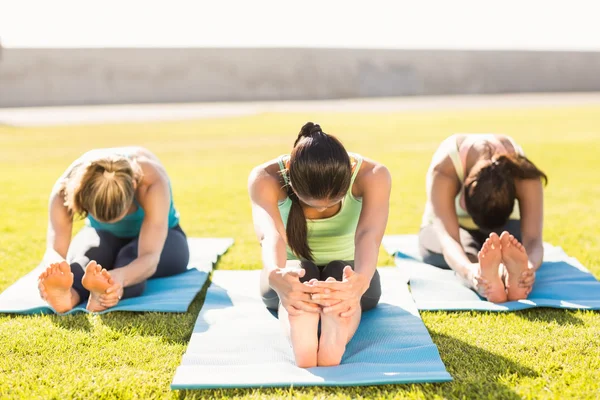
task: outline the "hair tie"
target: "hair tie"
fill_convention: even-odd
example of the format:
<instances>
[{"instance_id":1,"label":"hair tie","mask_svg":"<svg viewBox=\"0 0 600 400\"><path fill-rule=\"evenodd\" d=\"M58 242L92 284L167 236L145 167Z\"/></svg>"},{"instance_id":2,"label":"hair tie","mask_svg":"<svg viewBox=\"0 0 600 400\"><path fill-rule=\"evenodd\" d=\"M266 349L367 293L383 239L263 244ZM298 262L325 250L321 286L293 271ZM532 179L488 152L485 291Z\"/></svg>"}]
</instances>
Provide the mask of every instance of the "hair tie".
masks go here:
<instances>
[{"instance_id":1,"label":"hair tie","mask_svg":"<svg viewBox=\"0 0 600 400\"><path fill-rule=\"evenodd\" d=\"M105 170L103 173L104 177L110 179L114 178L115 174L115 172L114 171L110 172Z\"/></svg>"}]
</instances>

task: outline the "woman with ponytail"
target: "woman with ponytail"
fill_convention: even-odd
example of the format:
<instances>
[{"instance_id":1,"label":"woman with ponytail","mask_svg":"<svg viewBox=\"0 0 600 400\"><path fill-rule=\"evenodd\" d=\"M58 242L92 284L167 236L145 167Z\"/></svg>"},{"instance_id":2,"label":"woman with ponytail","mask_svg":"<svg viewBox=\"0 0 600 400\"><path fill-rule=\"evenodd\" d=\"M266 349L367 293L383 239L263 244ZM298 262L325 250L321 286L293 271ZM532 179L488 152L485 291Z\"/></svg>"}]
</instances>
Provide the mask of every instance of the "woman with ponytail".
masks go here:
<instances>
[{"instance_id":1,"label":"woman with ponytail","mask_svg":"<svg viewBox=\"0 0 600 400\"><path fill-rule=\"evenodd\" d=\"M428 198L419 238L420 251L425 263L444 268L451 268L464 280L465 284L490 301L497 303L527 298L535 279L535 272L542 263L543 184L547 183L547 177L524 154L521 148L509 136L482 134L458 134L444 140L433 157L427 176L427 192Z\"/></svg>"},{"instance_id":2,"label":"woman with ponytail","mask_svg":"<svg viewBox=\"0 0 600 400\"><path fill-rule=\"evenodd\" d=\"M47 247L44 261L48 266L39 277L39 293L57 312L62 313L70 310L81 302L87 302L87 309L96 312L115 306L121 299L138 296L144 291L146 279L177 274L186 271L189 255L189 251L186 237L179 224L179 215L173 204L170 181L164 168L156 156L144 148L129 148L99 149L88 152L74 162L56 182L50 196ZM71 240L73 221L75 217L86 218L86 226Z\"/></svg>"},{"instance_id":3,"label":"woman with ponytail","mask_svg":"<svg viewBox=\"0 0 600 400\"><path fill-rule=\"evenodd\" d=\"M380 281L376 269L378 252L387 222L391 184L390 174L384 166L354 153L348 153L339 140L321 130L320 126L309 122L303 126L289 155L284 155L254 168L249 178L249 192L252 204L254 224L262 249L263 270L260 288L266 307L279 311L279 318L290 337L297 365L302 367L339 365L346 347L360 323L361 313L376 306L380 296Z\"/></svg>"}]
</instances>

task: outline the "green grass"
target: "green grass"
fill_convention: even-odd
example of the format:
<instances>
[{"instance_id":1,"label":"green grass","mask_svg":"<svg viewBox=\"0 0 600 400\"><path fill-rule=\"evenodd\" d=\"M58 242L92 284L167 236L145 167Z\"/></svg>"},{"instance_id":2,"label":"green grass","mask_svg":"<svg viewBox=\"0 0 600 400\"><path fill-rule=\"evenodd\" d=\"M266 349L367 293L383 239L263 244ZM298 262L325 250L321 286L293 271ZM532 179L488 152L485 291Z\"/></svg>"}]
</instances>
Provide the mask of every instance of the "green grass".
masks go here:
<instances>
[{"instance_id":1,"label":"green grass","mask_svg":"<svg viewBox=\"0 0 600 400\"><path fill-rule=\"evenodd\" d=\"M550 178L545 194L545 240L561 246L600 278L600 217L599 152L600 148L600 107L516 110L425 112L382 114L269 114L237 118L167 123L31 128L0 127L0 291L4 289L39 263L44 250L48 193L58 175L79 155L90 148L138 144L149 148L161 158L173 181L175 201L182 215L182 225L190 236L233 236L237 243L219 262L218 269L260 269L259 250L253 231L245 181L252 166L288 151L302 123L313 119L344 142L348 149L385 163L394 177L388 234L417 232L425 199L424 176L433 151L443 138L455 132L498 132L512 135ZM250 399L279 397L318 398L597 398L600 392L600 313L543 309L506 314L422 312L423 319L440 351L442 359L455 380L451 383L353 388L309 388L184 392L170 391L169 384L185 350L204 296L203 290L186 314L116 313L103 316L0 316L0 398L181 398L226 397ZM391 264L391 259L381 251L380 264Z\"/></svg>"}]
</instances>

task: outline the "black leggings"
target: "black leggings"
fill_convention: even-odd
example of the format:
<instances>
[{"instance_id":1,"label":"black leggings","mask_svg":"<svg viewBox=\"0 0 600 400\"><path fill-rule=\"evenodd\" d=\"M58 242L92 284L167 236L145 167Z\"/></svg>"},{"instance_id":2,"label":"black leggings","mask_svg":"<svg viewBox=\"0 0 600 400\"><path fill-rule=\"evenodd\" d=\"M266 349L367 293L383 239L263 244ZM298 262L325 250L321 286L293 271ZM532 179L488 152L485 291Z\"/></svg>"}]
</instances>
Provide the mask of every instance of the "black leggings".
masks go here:
<instances>
[{"instance_id":1,"label":"black leggings","mask_svg":"<svg viewBox=\"0 0 600 400\"><path fill-rule=\"evenodd\" d=\"M462 246L466 254L476 257L481 249L485 241L493 231L500 235L503 231L507 231L521 241L521 225L520 220L509 220L505 226L496 230L473 230L460 227L459 233ZM419 250L424 263L445 269L450 269L443 256L442 251L442 246L432 224L421 228L419 235Z\"/></svg>"},{"instance_id":2,"label":"black leggings","mask_svg":"<svg viewBox=\"0 0 600 400\"><path fill-rule=\"evenodd\" d=\"M334 278L338 281L342 281L343 277L343 270L346 265L350 265L354 270L354 261L333 261L324 266L320 266L308 261L302 261L301 266L305 271L304 277L300 278L300 282L306 282L315 279L323 281L330 277ZM377 270L370 281L369 287L362 297L360 303L362 311L366 311L375 307L378 303L381 296L381 291L380 276ZM264 304L270 309L277 310L279 305L279 299L277 293L269 286L268 282L261 282L261 293ZM261 279L268 279L267 275L263 274Z\"/></svg>"},{"instance_id":3,"label":"black leggings","mask_svg":"<svg viewBox=\"0 0 600 400\"><path fill-rule=\"evenodd\" d=\"M137 258L139 238L120 238L106 231L99 230L89 227L84 227L74 238L71 244L67 258L70 264L74 279L73 287L83 302L89 298L89 291L83 287L81 281L84 274L84 269L92 259L108 271L126 266ZM156 271L150 278L164 277L186 272L189 259L189 250L186 235L178 224L177 226L169 230ZM124 288L123 298L136 297L142 294L146 285L146 281Z\"/></svg>"}]
</instances>

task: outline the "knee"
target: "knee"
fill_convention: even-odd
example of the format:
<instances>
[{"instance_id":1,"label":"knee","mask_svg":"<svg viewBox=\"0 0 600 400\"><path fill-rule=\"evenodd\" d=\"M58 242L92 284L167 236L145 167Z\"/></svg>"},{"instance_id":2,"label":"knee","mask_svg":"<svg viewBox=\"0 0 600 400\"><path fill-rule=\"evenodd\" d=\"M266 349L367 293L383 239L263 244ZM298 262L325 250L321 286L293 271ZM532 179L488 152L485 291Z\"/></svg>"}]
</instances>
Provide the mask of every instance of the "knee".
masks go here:
<instances>
[{"instance_id":1,"label":"knee","mask_svg":"<svg viewBox=\"0 0 600 400\"><path fill-rule=\"evenodd\" d=\"M310 279L315 279L320 280L321 276L319 269L316 264L313 263L308 261L302 261L300 265L305 272L305 274L301 279L302 282L306 282L312 280Z\"/></svg>"},{"instance_id":2,"label":"knee","mask_svg":"<svg viewBox=\"0 0 600 400\"><path fill-rule=\"evenodd\" d=\"M128 298L141 296L144 291L146 287L146 283L145 281L135 285L127 287L124 289L123 298Z\"/></svg>"},{"instance_id":3,"label":"knee","mask_svg":"<svg viewBox=\"0 0 600 400\"><path fill-rule=\"evenodd\" d=\"M329 263L323 268L322 275L322 280L325 280L330 277L334 278L337 281L343 281L343 272L344 268L349 264L343 261L337 260Z\"/></svg>"},{"instance_id":4,"label":"knee","mask_svg":"<svg viewBox=\"0 0 600 400\"><path fill-rule=\"evenodd\" d=\"M361 299L360 303L361 307L361 311L367 311L372 309L376 307L380 299L380 296L376 297L367 297L363 296Z\"/></svg>"},{"instance_id":5,"label":"knee","mask_svg":"<svg viewBox=\"0 0 600 400\"><path fill-rule=\"evenodd\" d=\"M261 296L263 302L266 307L271 310L278 310L279 304L279 298L277 294L274 291L266 293Z\"/></svg>"}]
</instances>

